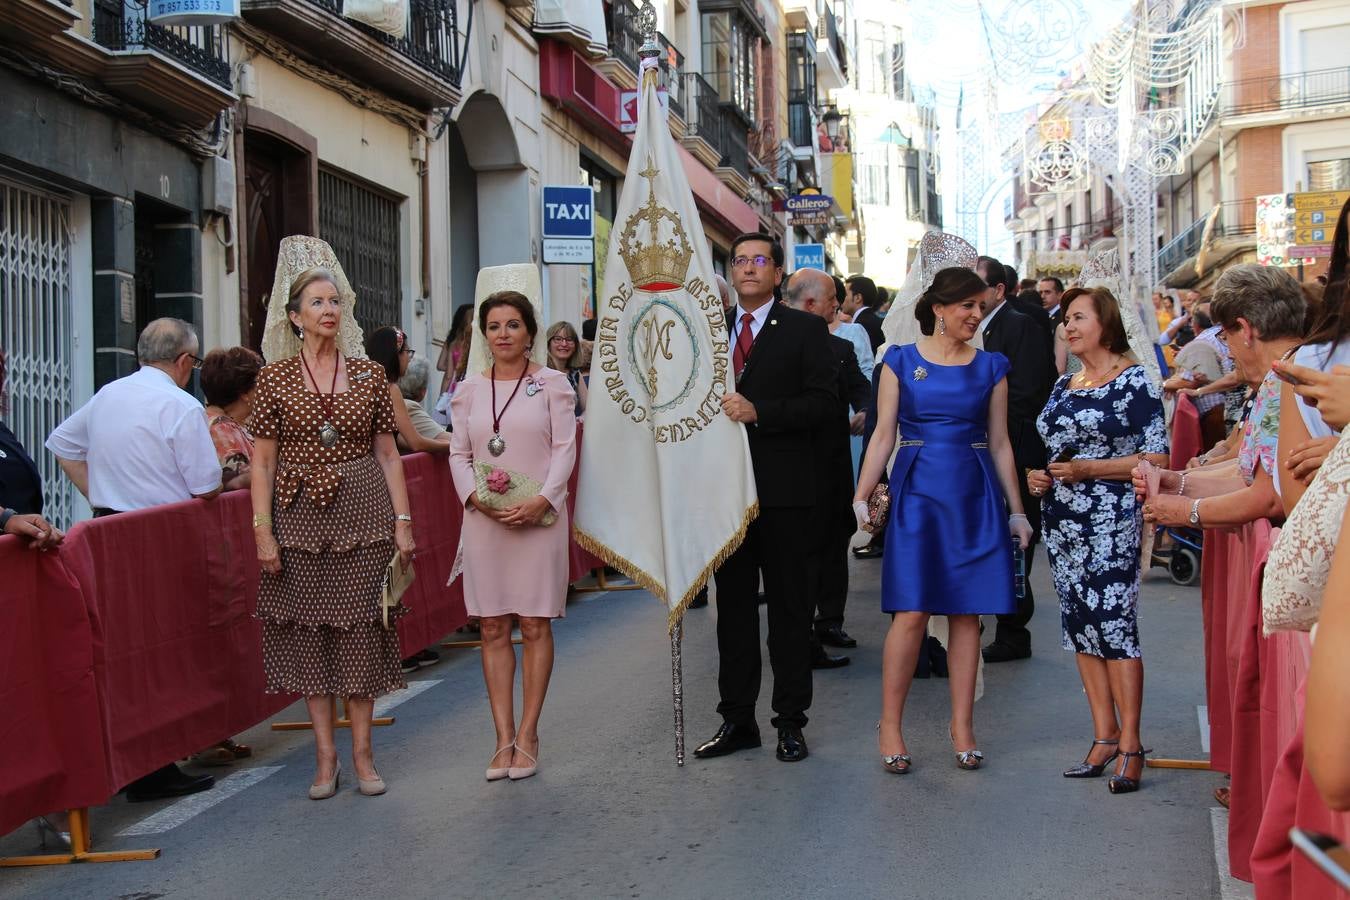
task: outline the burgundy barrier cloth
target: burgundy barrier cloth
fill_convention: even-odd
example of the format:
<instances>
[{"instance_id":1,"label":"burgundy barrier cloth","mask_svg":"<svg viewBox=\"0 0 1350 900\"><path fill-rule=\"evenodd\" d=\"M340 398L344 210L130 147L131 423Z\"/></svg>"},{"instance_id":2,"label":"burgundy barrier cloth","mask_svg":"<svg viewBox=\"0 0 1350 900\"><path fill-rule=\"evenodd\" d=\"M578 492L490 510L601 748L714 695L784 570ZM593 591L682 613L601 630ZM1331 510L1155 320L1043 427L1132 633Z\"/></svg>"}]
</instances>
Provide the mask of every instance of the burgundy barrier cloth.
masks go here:
<instances>
[{"instance_id":1,"label":"burgundy barrier cloth","mask_svg":"<svg viewBox=\"0 0 1350 900\"><path fill-rule=\"evenodd\" d=\"M0 540L0 710L0 835L35 816L64 808L99 805L128 782L263 721L290 704L296 697L266 693L261 656L261 625L254 617L258 577L249 492L236 490L209 502L196 500L78 523L58 552L30 553L16 537ZM457 551L462 515L444 456L416 454L403 459L414 525L417 577L404 600L411 610L399 624L402 651L410 656L466 622L462 583L445 586ZM573 580L601 563L572 544Z\"/></svg>"},{"instance_id":2,"label":"burgundy barrier cloth","mask_svg":"<svg viewBox=\"0 0 1350 900\"><path fill-rule=\"evenodd\" d=\"M1199 413L1191 398L1178 393L1173 414L1171 435L1170 468L1179 471L1184 471L1187 463L1203 450L1203 438Z\"/></svg>"},{"instance_id":3,"label":"burgundy barrier cloth","mask_svg":"<svg viewBox=\"0 0 1350 900\"><path fill-rule=\"evenodd\" d=\"M112 792L107 780L107 756L94 673L93 629L88 607L76 575L68 569L65 554L30 552L19 538L0 536L0 686L0 834L8 833L31 817L56 810L102 803Z\"/></svg>"}]
</instances>

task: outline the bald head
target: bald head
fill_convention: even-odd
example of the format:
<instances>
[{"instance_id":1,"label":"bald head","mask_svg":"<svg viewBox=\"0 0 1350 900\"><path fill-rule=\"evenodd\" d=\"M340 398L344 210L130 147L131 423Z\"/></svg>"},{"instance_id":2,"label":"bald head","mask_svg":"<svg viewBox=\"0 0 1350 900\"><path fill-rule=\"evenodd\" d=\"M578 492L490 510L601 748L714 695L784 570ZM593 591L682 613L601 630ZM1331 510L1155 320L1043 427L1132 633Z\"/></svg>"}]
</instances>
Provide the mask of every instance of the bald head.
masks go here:
<instances>
[{"instance_id":1,"label":"bald head","mask_svg":"<svg viewBox=\"0 0 1350 900\"><path fill-rule=\"evenodd\" d=\"M833 321L837 313L839 306L833 278L822 271L814 269L800 269L790 277L784 292L784 300L792 307L821 317L828 323Z\"/></svg>"}]
</instances>

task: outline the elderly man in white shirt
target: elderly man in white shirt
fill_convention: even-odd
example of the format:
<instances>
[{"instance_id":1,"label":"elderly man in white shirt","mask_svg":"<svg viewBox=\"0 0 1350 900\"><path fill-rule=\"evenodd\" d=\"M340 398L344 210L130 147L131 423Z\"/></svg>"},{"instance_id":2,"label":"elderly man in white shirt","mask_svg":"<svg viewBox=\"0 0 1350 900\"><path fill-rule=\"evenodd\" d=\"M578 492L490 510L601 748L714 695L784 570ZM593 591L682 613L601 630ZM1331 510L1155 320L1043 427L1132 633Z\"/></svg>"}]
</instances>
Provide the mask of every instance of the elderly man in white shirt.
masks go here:
<instances>
[{"instance_id":1,"label":"elderly man in white shirt","mask_svg":"<svg viewBox=\"0 0 1350 900\"><path fill-rule=\"evenodd\" d=\"M103 387L91 400L59 426L47 439L46 446L57 458L64 472L88 499L97 514L128 511L187 500L193 497L211 498L221 491L221 471L202 405L183 389L199 364L197 336L188 322L164 317L149 323L139 336L137 352L140 370Z\"/></svg>"},{"instance_id":2,"label":"elderly man in white shirt","mask_svg":"<svg viewBox=\"0 0 1350 900\"><path fill-rule=\"evenodd\" d=\"M197 498L210 499L222 491L221 470L202 405L183 389L200 363L198 338L189 323L170 317L149 322L136 344L140 370L108 384L50 435L45 446L56 456L63 471L91 503L96 517ZM133 802L180 796L212 788L212 776L189 776L171 763L127 786L127 798Z\"/></svg>"}]
</instances>

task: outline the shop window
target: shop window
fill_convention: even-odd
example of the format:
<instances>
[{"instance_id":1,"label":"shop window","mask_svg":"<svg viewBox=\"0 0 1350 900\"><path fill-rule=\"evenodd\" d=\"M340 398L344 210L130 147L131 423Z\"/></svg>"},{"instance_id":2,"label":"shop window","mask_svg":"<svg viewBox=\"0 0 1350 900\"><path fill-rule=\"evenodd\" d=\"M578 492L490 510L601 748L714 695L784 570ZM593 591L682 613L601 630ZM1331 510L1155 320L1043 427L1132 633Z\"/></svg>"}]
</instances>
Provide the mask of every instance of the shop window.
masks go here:
<instances>
[{"instance_id":1,"label":"shop window","mask_svg":"<svg viewBox=\"0 0 1350 900\"><path fill-rule=\"evenodd\" d=\"M380 327L390 325L402 327L402 293L400 267L400 204L398 200L330 169L319 169L319 235L331 245L357 297L356 318L366 335Z\"/></svg>"}]
</instances>

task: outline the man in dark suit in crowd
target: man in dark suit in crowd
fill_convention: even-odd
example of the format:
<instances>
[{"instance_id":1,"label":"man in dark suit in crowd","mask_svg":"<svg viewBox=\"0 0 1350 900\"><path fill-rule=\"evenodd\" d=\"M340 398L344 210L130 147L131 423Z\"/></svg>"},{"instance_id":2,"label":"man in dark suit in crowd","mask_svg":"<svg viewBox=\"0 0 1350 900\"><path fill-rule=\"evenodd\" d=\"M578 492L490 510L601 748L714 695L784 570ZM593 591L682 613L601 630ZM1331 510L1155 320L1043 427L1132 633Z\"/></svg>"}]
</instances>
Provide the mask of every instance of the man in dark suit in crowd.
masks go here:
<instances>
[{"instance_id":1,"label":"man in dark suit in crowd","mask_svg":"<svg viewBox=\"0 0 1350 900\"><path fill-rule=\"evenodd\" d=\"M874 281L869 277L858 275L845 279L846 293L841 309L856 323L862 325L867 332L874 354L885 340L881 324L881 317L877 314L876 309L880 302L880 294Z\"/></svg>"},{"instance_id":2,"label":"man in dark suit in crowd","mask_svg":"<svg viewBox=\"0 0 1350 900\"><path fill-rule=\"evenodd\" d=\"M1042 307L1050 318L1052 329L1057 328L1063 321L1064 315L1061 306L1061 298L1064 292L1063 282L1058 277L1048 276L1039 280L1036 285Z\"/></svg>"},{"instance_id":3,"label":"man in dark suit in crowd","mask_svg":"<svg viewBox=\"0 0 1350 900\"><path fill-rule=\"evenodd\" d=\"M1016 270L1010 265L1002 264L1002 268L1004 272L1004 296L1015 309L1027 316L1043 328L1048 335L1053 335L1053 328L1050 323L1048 314L1039 302L1039 298L1020 292L1019 281ZM980 259L993 259L987 256Z\"/></svg>"},{"instance_id":4,"label":"man in dark suit in crowd","mask_svg":"<svg viewBox=\"0 0 1350 900\"><path fill-rule=\"evenodd\" d=\"M990 257L979 257L976 270L988 286L983 306L984 318L980 326L985 350L1004 354L1012 364L1008 376L1008 432L1014 455L1023 504L1037 538L1040 533L1040 501L1027 490L1026 471L1046 466L1046 449L1036 429L1036 419L1044 407L1056 376L1052 347L1046 330L1007 301L1005 297L1007 274L999 261ZM1033 558L1034 538L1025 555L1027 575L1024 598L1019 599L1016 613L999 616L994 641L983 650L984 660L991 663L1025 658L1031 655L1029 623L1034 611L1034 597L1029 577Z\"/></svg>"},{"instance_id":5,"label":"man in dark suit in crowd","mask_svg":"<svg viewBox=\"0 0 1350 900\"><path fill-rule=\"evenodd\" d=\"M858 367L855 349L849 340L830 334L829 344L838 369L838 411L833 422L822 434L819 462L822 477L828 481L828 488L822 494L815 533L822 537L817 546L821 554L815 587L817 613L814 624L812 655L814 668L833 668L848 664L848 656L832 656L825 651L824 646L855 647L858 643L843 630L844 612L848 587L848 542L857 527L851 509L853 485L850 433L850 411L864 414L871 401L871 386ZM784 292L784 301L792 307L819 317L828 324L833 321L839 307L832 278L820 270L802 269L792 275Z\"/></svg>"},{"instance_id":6,"label":"man in dark suit in crowd","mask_svg":"<svg viewBox=\"0 0 1350 900\"><path fill-rule=\"evenodd\" d=\"M749 525L743 543L716 572L721 726L715 736L694 750L700 759L761 745L755 710L761 679L758 592L761 575L767 598L770 660L774 675L772 706L778 735L777 758L790 763L809 755L803 732L812 698L811 641L813 598L810 590L813 516L831 489L820 462L822 430L830 428L838 416L837 374L824 321L774 301L774 291L782 276L782 245L765 233L739 235L731 246L732 282L739 300L729 322L736 390L722 398L723 414L746 425L760 508L759 516Z\"/></svg>"}]
</instances>

